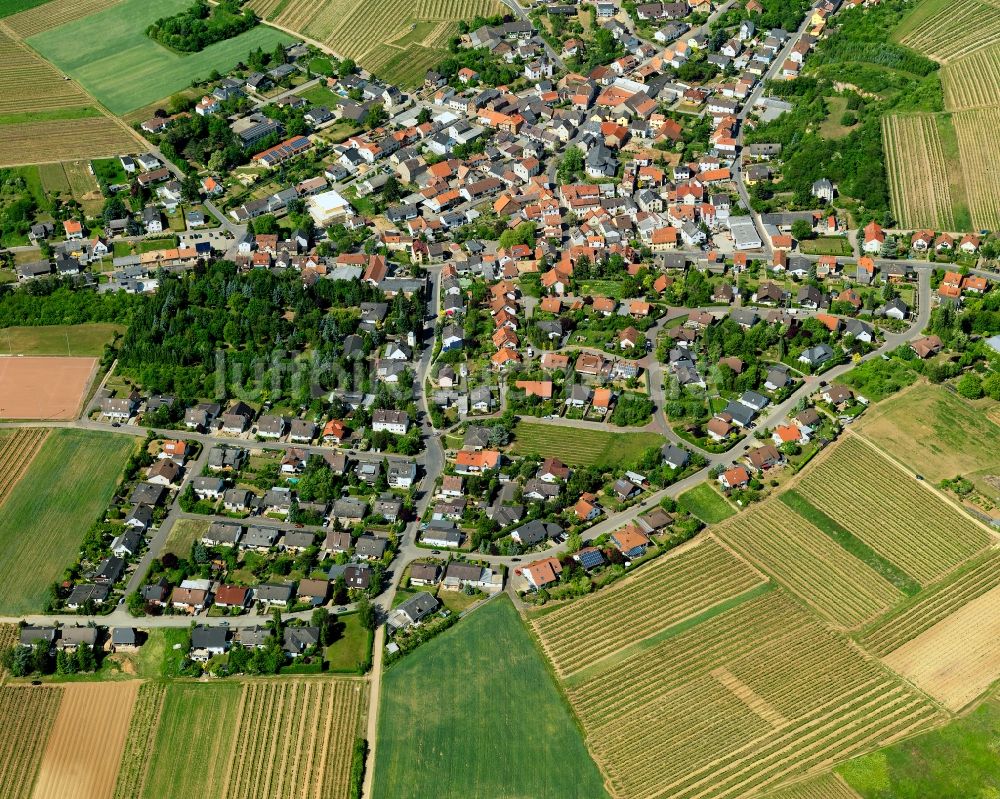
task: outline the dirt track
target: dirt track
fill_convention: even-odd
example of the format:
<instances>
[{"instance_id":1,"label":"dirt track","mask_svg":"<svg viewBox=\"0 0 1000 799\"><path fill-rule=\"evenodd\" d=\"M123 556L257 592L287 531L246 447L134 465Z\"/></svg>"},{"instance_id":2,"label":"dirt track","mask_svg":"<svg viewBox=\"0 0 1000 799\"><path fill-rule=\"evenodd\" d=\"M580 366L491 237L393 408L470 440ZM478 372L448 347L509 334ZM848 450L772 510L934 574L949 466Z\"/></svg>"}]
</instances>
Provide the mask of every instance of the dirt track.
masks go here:
<instances>
[{"instance_id":1,"label":"dirt track","mask_svg":"<svg viewBox=\"0 0 1000 799\"><path fill-rule=\"evenodd\" d=\"M46 746L32 799L111 799L139 682L85 683L67 684L64 689L65 694Z\"/></svg>"},{"instance_id":2,"label":"dirt track","mask_svg":"<svg viewBox=\"0 0 1000 799\"><path fill-rule=\"evenodd\" d=\"M1000 586L975 599L885 657L886 664L908 678L954 712L962 709L987 689L1000 675Z\"/></svg>"},{"instance_id":3,"label":"dirt track","mask_svg":"<svg viewBox=\"0 0 1000 799\"><path fill-rule=\"evenodd\" d=\"M97 358L55 357L0 357L0 418L26 420L67 420L76 418L94 374L97 363Z\"/></svg>"}]
</instances>

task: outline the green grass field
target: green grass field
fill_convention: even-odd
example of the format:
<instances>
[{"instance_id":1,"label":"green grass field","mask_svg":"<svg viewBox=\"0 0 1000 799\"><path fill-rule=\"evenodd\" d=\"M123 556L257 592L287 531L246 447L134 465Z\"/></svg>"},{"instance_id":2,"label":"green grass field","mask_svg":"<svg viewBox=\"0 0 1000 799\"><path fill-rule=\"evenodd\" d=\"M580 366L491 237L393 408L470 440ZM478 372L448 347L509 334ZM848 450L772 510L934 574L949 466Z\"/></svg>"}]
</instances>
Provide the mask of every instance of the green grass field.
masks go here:
<instances>
[{"instance_id":1,"label":"green grass field","mask_svg":"<svg viewBox=\"0 0 1000 799\"><path fill-rule=\"evenodd\" d=\"M170 796L222 796L232 741L237 732L238 710L243 687L241 682L232 681L209 684L169 683L153 750L158 755L152 760L142 796L151 799Z\"/></svg>"},{"instance_id":2,"label":"green grass field","mask_svg":"<svg viewBox=\"0 0 1000 799\"><path fill-rule=\"evenodd\" d=\"M1000 796L1000 760L997 749L1000 738L1000 702L996 698L989 700L968 716L956 719L946 726L844 764L837 770L864 799L983 799Z\"/></svg>"},{"instance_id":3,"label":"green grass field","mask_svg":"<svg viewBox=\"0 0 1000 799\"><path fill-rule=\"evenodd\" d=\"M145 28L160 17L177 13L190 5L189 0L162 0L154 4L143 0L124 0L110 8L29 38L28 43L60 69L70 74L113 113L122 114L157 101L189 86L193 81L206 78L212 70L227 71L258 47L270 52L279 43L289 43L292 38L273 28L261 25L237 37L210 46L198 53L181 55L164 48L145 35Z\"/></svg>"},{"instance_id":4,"label":"green grass field","mask_svg":"<svg viewBox=\"0 0 1000 799\"><path fill-rule=\"evenodd\" d=\"M376 799L463 799L471 797L554 799L593 799L606 796L601 776L584 746L581 735L544 662L512 604L506 597L494 600L393 666L384 676L373 794Z\"/></svg>"},{"instance_id":5,"label":"green grass field","mask_svg":"<svg viewBox=\"0 0 1000 799\"><path fill-rule=\"evenodd\" d=\"M572 466L596 466L602 468L617 466L631 466L649 447L660 447L664 439L656 433L616 433L520 421L515 429L515 438L511 451L514 455L546 457L555 457Z\"/></svg>"},{"instance_id":6,"label":"green grass field","mask_svg":"<svg viewBox=\"0 0 1000 799\"><path fill-rule=\"evenodd\" d=\"M852 252L850 244L845 237L829 236L806 240L800 242L800 250L804 253L822 255L851 256Z\"/></svg>"},{"instance_id":7,"label":"green grass field","mask_svg":"<svg viewBox=\"0 0 1000 799\"><path fill-rule=\"evenodd\" d=\"M0 613L12 615L39 610L47 587L61 576L64 569L72 563L85 533L103 511L111 499L125 461L136 445L131 436L67 429L54 429L27 471L0 508Z\"/></svg>"},{"instance_id":8,"label":"green grass field","mask_svg":"<svg viewBox=\"0 0 1000 799\"><path fill-rule=\"evenodd\" d=\"M0 329L0 354L75 356L79 357L86 356L100 357L103 353L105 344L111 341L116 332L124 332L124 326L107 323L88 323L90 324L16 327Z\"/></svg>"},{"instance_id":9,"label":"green grass field","mask_svg":"<svg viewBox=\"0 0 1000 799\"><path fill-rule=\"evenodd\" d=\"M164 552L171 553L179 557L189 557L191 550L191 545L206 533L210 525L210 520L190 519L178 519L172 525L163 548Z\"/></svg>"},{"instance_id":10,"label":"green grass field","mask_svg":"<svg viewBox=\"0 0 1000 799\"><path fill-rule=\"evenodd\" d=\"M361 623L358 614L353 613L339 616L339 623L337 630L338 638L327 648L326 655L330 672L338 673L355 673L361 664L369 661L372 635Z\"/></svg>"},{"instance_id":11,"label":"green grass field","mask_svg":"<svg viewBox=\"0 0 1000 799\"><path fill-rule=\"evenodd\" d=\"M683 493L678 498L678 505L707 524L717 524L734 515L736 511L732 506L713 486L710 482L706 481Z\"/></svg>"}]
</instances>

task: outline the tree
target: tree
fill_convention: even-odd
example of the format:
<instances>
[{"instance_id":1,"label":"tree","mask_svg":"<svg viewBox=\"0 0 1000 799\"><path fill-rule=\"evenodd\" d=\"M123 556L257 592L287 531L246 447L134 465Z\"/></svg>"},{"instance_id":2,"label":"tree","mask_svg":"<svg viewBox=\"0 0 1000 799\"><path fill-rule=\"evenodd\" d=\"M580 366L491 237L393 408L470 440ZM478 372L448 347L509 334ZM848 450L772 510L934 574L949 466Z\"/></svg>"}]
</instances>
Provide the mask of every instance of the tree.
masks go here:
<instances>
[{"instance_id":1,"label":"tree","mask_svg":"<svg viewBox=\"0 0 1000 799\"><path fill-rule=\"evenodd\" d=\"M572 183L583 170L584 162L583 152L575 145L566 150L560 162L557 172L557 178L560 184Z\"/></svg>"},{"instance_id":2,"label":"tree","mask_svg":"<svg viewBox=\"0 0 1000 799\"><path fill-rule=\"evenodd\" d=\"M417 124L421 125L431 121L432 117L431 111L427 106L423 106L420 111L417 118Z\"/></svg>"},{"instance_id":3,"label":"tree","mask_svg":"<svg viewBox=\"0 0 1000 799\"><path fill-rule=\"evenodd\" d=\"M812 227L808 221L801 219L799 219L793 222L791 231L793 238L800 241L809 239L813 237Z\"/></svg>"},{"instance_id":4,"label":"tree","mask_svg":"<svg viewBox=\"0 0 1000 799\"><path fill-rule=\"evenodd\" d=\"M968 372L961 377L956 386L957 392L962 396L968 399L978 399L982 397L984 393L983 383L979 377L972 372Z\"/></svg>"},{"instance_id":5,"label":"tree","mask_svg":"<svg viewBox=\"0 0 1000 799\"><path fill-rule=\"evenodd\" d=\"M359 620L364 628L370 630L374 630L377 625L376 609L369 598L366 594L361 594L355 604Z\"/></svg>"},{"instance_id":6,"label":"tree","mask_svg":"<svg viewBox=\"0 0 1000 799\"><path fill-rule=\"evenodd\" d=\"M364 117L364 126L369 129L377 128L384 124L388 121L388 114L382 104L376 103L369 108Z\"/></svg>"},{"instance_id":7,"label":"tree","mask_svg":"<svg viewBox=\"0 0 1000 799\"><path fill-rule=\"evenodd\" d=\"M128 595L127 604L127 608L130 614L134 617L146 616L146 604L139 591L135 591Z\"/></svg>"},{"instance_id":8,"label":"tree","mask_svg":"<svg viewBox=\"0 0 1000 799\"><path fill-rule=\"evenodd\" d=\"M328 637L329 639L330 616L327 609L321 607L315 609L311 615L311 625L319 629L320 645L325 647L329 644Z\"/></svg>"}]
</instances>

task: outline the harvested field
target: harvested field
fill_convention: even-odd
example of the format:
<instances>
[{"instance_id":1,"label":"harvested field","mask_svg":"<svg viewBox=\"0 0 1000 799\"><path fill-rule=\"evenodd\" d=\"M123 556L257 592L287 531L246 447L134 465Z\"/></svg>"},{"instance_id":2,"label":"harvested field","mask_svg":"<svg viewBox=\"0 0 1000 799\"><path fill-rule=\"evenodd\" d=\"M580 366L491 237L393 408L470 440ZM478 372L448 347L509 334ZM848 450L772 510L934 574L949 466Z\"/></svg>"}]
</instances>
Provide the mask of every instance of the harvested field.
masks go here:
<instances>
[{"instance_id":1,"label":"harvested field","mask_svg":"<svg viewBox=\"0 0 1000 799\"><path fill-rule=\"evenodd\" d=\"M132 799L139 795L148 773L152 756L152 749L161 715L167 686L159 682L143 682L139 688L133 708L113 795L113 799Z\"/></svg>"},{"instance_id":2,"label":"harvested field","mask_svg":"<svg viewBox=\"0 0 1000 799\"><path fill-rule=\"evenodd\" d=\"M0 165L4 166L81 159L88 159L127 154L136 150L138 141L119 123L111 118L102 115L88 118L12 124L3 126L0 138Z\"/></svg>"},{"instance_id":3,"label":"harvested field","mask_svg":"<svg viewBox=\"0 0 1000 799\"><path fill-rule=\"evenodd\" d=\"M882 457L871 446L854 436L848 436L805 474L796 489L813 505L855 534L879 554L900 568L922 585L926 585L985 548L990 542L989 534L977 524L946 503L929 489Z\"/></svg>"},{"instance_id":4,"label":"harvested field","mask_svg":"<svg viewBox=\"0 0 1000 799\"><path fill-rule=\"evenodd\" d=\"M883 118L883 138L887 161L886 165L894 215L907 227L955 230L955 220L949 182L949 171L955 167L946 160L936 115L888 115Z\"/></svg>"},{"instance_id":5,"label":"harvested field","mask_svg":"<svg viewBox=\"0 0 1000 799\"><path fill-rule=\"evenodd\" d=\"M308 680L252 681L245 683L238 726L240 732L229 760L229 771L222 796L238 799L267 799L272 796L287 799L318 799L348 795L353 745L358 734L361 711L366 697L367 685L363 680L333 679Z\"/></svg>"},{"instance_id":6,"label":"harvested field","mask_svg":"<svg viewBox=\"0 0 1000 799\"><path fill-rule=\"evenodd\" d=\"M897 32L899 42L939 62L946 63L970 54L996 41L1000 33L1000 5L994 0L931 0L917 7L916 11L904 21Z\"/></svg>"},{"instance_id":7,"label":"harvested field","mask_svg":"<svg viewBox=\"0 0 1000 799\"><path fill-rule=\"evenodd\" d=\"M0 358L0 418L36 420L65 420L77 418L96 368L97 362L95 358L26 357L22 358Z\"/></svg>"},{"instance_id":8,"label":"harvested field","mask_svg":"<svg viewBox=\"0 0 1000 799\"><path fill-rule=\"evenodd\" d=\"M812 606L819 614L832 623L843 628L856 628L903 599L903 594L881 575L844 549L823 532L780 503L771 501L749 510L715 529L716 535L771 574L775 579Z\"/></svg>"},{"instance_id":9,"label":"harvested field","mask_svg":"<svg viewBox=\"0 0 1000 799\"><path fill-rule=\"evenodd\" d=\"M992 44L987 47L958 60L949 63L940 70L945 97L945 108L950 111L966 110L975 108L990 107L1000 104L1000 44Z\"/></svg>"},{"instance_id":10,"label":"harvested field","mask_svg":"<svg viewBox=\"0 0 1000 799\"><path fill-rule=\"evenodd\" d=\"M863 634L859 641L866 649L876 656L885 656L932 627L963 606L1000 585L1000 553L991 552L988 556L955 574L949 576L947 580L925 591L916 600Z\"/></svg>"},{"instance_id":11,"label":"harvested field","mask_svg":"<svg viewBox=\"0 0 1000 799\"><path fill-rule=\"evenodd\" d=\"M1000 196L995 189L1000 176L1000 142L994 134L1000 124L1000 105L992 107L960 112L953 115L953 123L957 135L962 174L965 184L972 221L975 228L997 229L1000 225ZM1000 8L992 13L1000 36Z\"/></svg>"},{"instance_id":12,"label":"harvested field","mask_svg":"<svg viewBox=\"0 0 1000 799\"><path fill-rule=\"evenodd\" d=\"M633 575L607 588L566 604L537 618L533 623L545 650L560 675L566 677L664 629L764 582L763 576L710 538L676 555L665 555L642 567Z\"/></svg>"},{"instance_id":13,"label":"harvested field","mask_svg":"<svg viewBox=\"0 0 1000 799\"><path fill-rule=\"evenodd\" d=\"M989 688L1000 676L1000 586L976 598L885 657L884 662L954 711L961 710Z\"/></svg>"},{"instance_id":14,"label":"harvested field","mask_svg":"<svg viewBox=\"0 0 1000 799\"><path fill-rule=\"evenodd\" d=\"M32 799L60 799L71 796L75 799L105 799L112 795L139 682L99 682L70 684L64 687L64 696L44 753Z\"/></svg>"},{"instance_id":15,"label":"harvested field","mask_svg":"<svg viewBox=\"0 0 1000 799\"><path fill-rule=\"evenodd\" d=\"M0 795L0 799L26 799L31 796L43 751L63 696L62 688L46 687L6 686L0 685Z\"/></svg>"},{"instance_id":16,"label":"harvested field","mask_svg":"<svg viewBox=\"0 0 1000 799\"><path fill-rule=\"evenodd\" d=\"M868 409L858 422L854 430L901 462L920 471L928 480L935 482L986 470L1000 473L996 455L1000 448L1000 426L991 421L984 412L984 406L971 403L940 385L920 383Z\"/></svg>"},{"instance_id":17,"label":"harvested field","mask_svg":"<svg viewBox=\"0 0 1000 799\"><path fill-rule=\"evenodd\" d=\"M8 18L4 22L16 35L23 39L36 34L88 16L116 4L119 0L49 0L44 6L21 12Z\"/></svg>"},{"instance_id":18,"label":"harvested field","mask_svg":"<svg viewBox=\"0 0 1000 799\"><path fill-rule=\"evenodd\" d=\"M771 591L618 664L569 691L570 699L585 729L589 744L618 797L692 799L754 796L794 778L828 769L831 765L940 723L943 715L931 702L861 655L835 633L823 627L781 591Z\"/></svg>"},{"instance_id":19,"label":"harvested field","mask_svg":"<svg viewBox=\"0 0 1000 799\"><path fill-rule=\"evenodd\" d=\"M17 429L0 439L0 506L2 504L15 485L25 473L47 437L49 432L44 429Z\"/></svg>"}]
</instances>

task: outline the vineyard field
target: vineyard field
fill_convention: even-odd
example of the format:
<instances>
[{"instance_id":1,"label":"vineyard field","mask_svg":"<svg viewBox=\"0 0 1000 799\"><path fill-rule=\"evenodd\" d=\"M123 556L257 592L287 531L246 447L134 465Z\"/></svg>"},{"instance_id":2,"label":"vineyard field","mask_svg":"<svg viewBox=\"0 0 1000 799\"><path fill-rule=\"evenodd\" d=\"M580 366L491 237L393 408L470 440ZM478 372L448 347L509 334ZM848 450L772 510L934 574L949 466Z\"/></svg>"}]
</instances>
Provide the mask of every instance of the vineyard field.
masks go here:
<instances>
[{"instance_id":1,"label":"vineyard field","mask_svg":"<svg viewBox=\"0 0 1000 799\"><path fill-rule=\"evenodd\" d=\"M312 680L254 681L245 683L238 726L241 731L229 760L229 773L223 795L237 799L278 796L290 799L348 795L352 753L366 692L366 684L361 680L324 679Z\"/></svg>"},{"instance_id":2,"label":"vineyard field","mask_svg":"<svg viewBox=\"0 0 1000 799\"><path fill-rule=\"evenodd\" d=\"M897 29L894 36L900 43L942 63L948 63L977 51L996 41L1000 33L1000 5L994 0L924 0Z\"/></svg>"},{"instance_id":3,"label":"vineyard field","mask_svg":"<svg viewBox=\"0 0 1000 799\"><path fill-rule=\"evenodd\" d=\"M756 562L789 590L803 599L828 621L842 628L856 628L883 612L903 598L903 594L882 576L844 549L820 530L780 503L773 501L756 507L714 529L717 535L746 557Z\"/></svg>"},{"instance_id":4,"label":"vineyard field","mask_svg":"<svg viewBox=\"0 0 1000 799\"><path fill-rule=\"evenodd\" d=\"M570 699L584 727L590 746L617 796L638 799L669 796L673 799L751 797L780 786L791 778L827 769L829 764L864 753L941 722L944 715L932 703L849 646L840 636L824 627L779 589L743 604L622 663L568 692Z\"/></svg>"},{"instance_id":5,"label":"vineyard field","mask_svg":"<svg viewBox=\"0 0 1000 799\"><path fill-rule=\"evenodd\" d=\"M882 457L869 445L850 435L805 474L797 489L811 504L856 535L878 553L923 585L931 583L951 569L984 549L991 539L985 530L946 503L929 489Z\"/></svg>"},{"instance_id":6,"label":"vineyard field","mask_svg":"<svg viewBox=\"0 0 1000 799\"><path fill-rule=\"evenodd\" d=\"M137 141L121 124L109 117L102 115L71 120L55 120L18 123L0 126L0 166L5 166L97 158L127 154L137 149Z\"/></svg>"},{"instance_id":7,"label":"vineyard field","mask_svg":"<svg viewBox=\"0 0 1000 799\"><path fill-rule=\"evenodd\" d=\"M632 576L605 589L568 603L537 618L533 623L546 652L559 674L566 677L664 629L764 582L762 575L711 539L705 539L699 544L676 555L666 555L641 568Z\"/></svg>"},{"instance_id":8,"label":"vineyard field","mask_svg":"<svg viewBox=\"0 0 1000 799\"><path fill-rule=\"evenodd\" d=\"M4 90L0 97L0 117L11 115L83 107L93 105L86 94L73 82L64 80L56 69L32 52L28 47L6 35L0 29L0 77Z\"/></svg>"},{"instance_id":9,"label":"vineyard field","mask_svg":"<svg viewBox=\"0 0 1000 799\"><path fill-rule=\"evenodd\" d=\"M33 461L48 435L48 430L36 428L18 428L0 439L0 506L2 504Z\"/></svg>"},{"instance_id":10,"label":"vineyard field","mask_svg":"<svg viewBox=\"0 0 1000 799\"><path fill-rule=\"evenodd\" d=\"M4 720L0 728L0 799L26 799L31 796L44 749L63 697L63 689L46 687L20 687L0 685L0 719Z\"/></svg>"},{"instance_id":11,"label":"vineyard field","mask_svg":"<svg viewBox=\"0 0 1000 799\"><path fill-rule=\"evenodd\" d=\"M949 111L956 111L1000 105L1000 44L993 44L958 60L946 64L941 70L942 83L945 97L945 108Z\"/></svg>"},{"instance_id":12,"label":"vineyard field","mask_svg":"<svg viewBox=\"0 0 1000 799\"><path fill-rule=\"evenodd\" d=\"M1000 195L996 190L996 177L1000 168L1000 143L995 134L1000 122L1000 104L993 107L955 113L952 118L957 137L961 168L968 198L969 209L974 227L995 230L1000 227ZM993 14L1000 29L1000 8Z\"/></svg>"},{"instance_id":13,"label":"vineyard field","mask_svg":"<svg viewBox=\"0 0 1000 799\"><path fill-rule=\"evenodd\" d=\"M985 692L1000 676L1000 587L994 588L969 602L885 657L884 662L941 702L952 711L959 711Z\"/></svg>"},{"instance_id":14,"label":"vineyard field","mask_svg":"<svg viewBox=\"0 0 1000 799\"><path fill-rule=\"evenodd\" d=\"M767 799L860 799L859 795L844 782L832 774L828 774L798 783L793 786L773 794L768 794Z\"/></svg>"},{"instance_id":15,"label":"vineyard field","mask_svg":"<svg viewBox=\"0 0 1000 799\"><path fill-rule=\"evenodd\" d=\"M352 58L381 78L412 88L420 83L426 70L447 56L447 42L457 33L459 20L471 21L474 17L502 14L505 7L497 0L367 0L363 3L346 0L251 0L250 5L259 15L281 27L296 31L325 44L342 57Z\"/></svg>"},{"instance_id":16,"label":"vineyard field","mask_svg":"<svg viewBox=\"0 0 1000 799\"><path fill-rule=\"evenodd\" d=\"M166 685L158 682L145 682L140 685L133 708L113 795L113 799L131 799L139 795L150 766L152 750L166 693Z\"/></svg>"},{"instance_id":17,"label":"vineyard field","mask_svg":"<svg viewBox=\"0 0 1000 799\"><path fill-rule=\"evenodd\" d=\"M44 5L20 12L4 20L5 24L18 36L23 39L98 12L116 4L119 0L48 0Z\"/></svg>"},{"instance_id":18,"label":"vineyard field","mask_svg":"<svg viewBox=\"0 0 1000 799\"><path fill-rule=\"evenodd\" d=\"M859 640L868 651L877 656L885 656L930 628L967 603L1000 586L1000 555L991 552L987 557L932 587L894 614L865 632Z\"/></svg>"},{"instance_id":19,"label":"vineyard field","mask_svg":"<svg viewBox=\"0 0 1000 799\"><path fill-rule=\"evenodd\" d=\"M123 682L85 682L69 684L63 688L64 695L41 762L33 799L60 799L71 796L81 799L102 799L111 795L114 787L133 705L140 683L136 681Z\"/></svg>"},{"instance_id":20,"label":"vineyard field","mask_svg":"<svg viewBox=\"0 0 1000 799\"><path fill-rule=\"evenodd\" d=\"M894 214L901 224L905 227L956 230L956 222L954 210L955 199L952 195L949 173L954 172L954 165L947 162L939 124L947 124L947 120L941 120L935 115L887 115L882 119L884 145L887 157L886 165Z\"/></svg>"}]
</instances>

